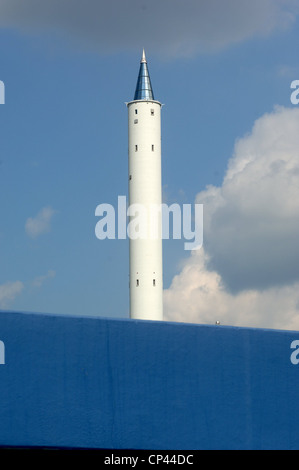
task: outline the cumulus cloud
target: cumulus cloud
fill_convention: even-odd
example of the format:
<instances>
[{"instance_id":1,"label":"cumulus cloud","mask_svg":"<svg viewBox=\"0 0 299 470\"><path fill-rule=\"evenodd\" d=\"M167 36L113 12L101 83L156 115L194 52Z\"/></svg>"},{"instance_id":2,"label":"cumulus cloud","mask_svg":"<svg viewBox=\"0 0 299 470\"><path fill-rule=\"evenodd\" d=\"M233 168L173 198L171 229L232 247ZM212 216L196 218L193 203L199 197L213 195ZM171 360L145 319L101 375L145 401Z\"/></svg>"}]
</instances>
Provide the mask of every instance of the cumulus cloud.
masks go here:
<instances>
[{"instance_id":1,"label":"cumulus cloud","mask_svg":"<svg viewBox=\"0 0 299 470\"><path fill-rule=\"evenodd\" d=\"M52 218L55 212L51 207L44 207L35 217L31 217L26 220L25 229L28 236L32 238L35 238L41 235L50 231Z\"/></svg>"},{"instance_id":2,"label":"cumulus cloud","mask_svg":"<svg viewBox=\"0 0 299 470\"><path fill-rule=\"evenodd\" d=\"M169 289L164 291L164 314L165 320L172 321L187 322L203 324L215 324L217 320L224 325L295 330L299 331L299 281L286 286L274 287L264 290L250 289L234 294L228 293L218 272L208 270L208 256L202 249L194 252L179 275L175 276Z\"/></svg>"},{"instance_id":3,"label":"cumulus cloud","mask_svg":"<svg viewBox=\"0 0 299 470\"><path fill-rule=\"evenodd\" d=\"M36 0L0 0L0 26L18 28L32 32L44 30L59 31L77 40L78 44L87 44L104 53L122 50L134 50L144 46L167 56L186 56L202 52L217 50L253 37L266 36L275 31L290 27L294 22L298 13L298 0L211 0L153 0L149 3L142 0L54 0L47 2Z\"/></svg>"},{"instance_id":4,"label":"cumulus cloud","mask_svg":"<svg viewBox=\"0 0 299 470\"><path fill-rule=\"evenodd\" d=\"M204 204L204 251L192 255L183 270L174 280L170 288L165 293L166 309L168 318L203 322L220 317L227 323L280 328L299 326L298 318L299 292L299 136L299 109L276 107L274 111L263 116L255 122L251 133L236 142L233 157L229 160L228 168L221 187L210 186L197 195L196 202ZM180 298L185 300L180 312Z\"/></svg>"},{"instance_id":5,"label":"cumulus cloud","mask_svg":"<svg viewBox=\"0 0 299 470\"><path fill-rule=\"evenodd\" d=\"M17 281L13 282L7 282L4 284L0 285L0 308L6 308L10 302L12 302L22 291L24 287L24 284L20 281Z\"/></svg>"},{"instance_id":6,"label":"cumulus cloud","mask_svg":"<svg viewBox=\"0 0 299 470\"><path fill-rule=\"evenodd\" d=\"M278 107L273 112L265 115L256 121L251 134L236 142L234 154L229 163L228 169L221 187L209 187L197 196L197 202L204 204L205 210L204 232L206 243L206 249L210 256L209 267L219 272L228 288L233 291L251 288L265 288L275 285L285 284L299 279L299 246L298 242L299 220L299 109Z\"/></svg>"}]
</instances>

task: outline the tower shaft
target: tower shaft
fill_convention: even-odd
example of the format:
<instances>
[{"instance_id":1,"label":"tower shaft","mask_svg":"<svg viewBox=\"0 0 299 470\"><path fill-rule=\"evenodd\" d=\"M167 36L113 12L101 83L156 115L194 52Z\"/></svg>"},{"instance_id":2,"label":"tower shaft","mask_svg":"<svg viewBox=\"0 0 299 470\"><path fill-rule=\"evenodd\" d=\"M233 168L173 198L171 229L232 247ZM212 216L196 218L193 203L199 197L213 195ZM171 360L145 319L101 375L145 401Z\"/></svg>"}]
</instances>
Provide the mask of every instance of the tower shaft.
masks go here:
<instances>
[{"instance_id":1,"label":"tower shaft","mask_svg":"<svg viewBox=\"0 0 299 470\"><path fill-rule=\"evenodd\" d=\"M130 233L130 317L136 319L163 320L163 287L161 213L162 194L161 177L161 103L154 100L144 54L143 55L134 100L128 103L129 153L129 209L131 213L129 220L129 225L134 224L134 233Z\"/></svg>"}]
</instances>

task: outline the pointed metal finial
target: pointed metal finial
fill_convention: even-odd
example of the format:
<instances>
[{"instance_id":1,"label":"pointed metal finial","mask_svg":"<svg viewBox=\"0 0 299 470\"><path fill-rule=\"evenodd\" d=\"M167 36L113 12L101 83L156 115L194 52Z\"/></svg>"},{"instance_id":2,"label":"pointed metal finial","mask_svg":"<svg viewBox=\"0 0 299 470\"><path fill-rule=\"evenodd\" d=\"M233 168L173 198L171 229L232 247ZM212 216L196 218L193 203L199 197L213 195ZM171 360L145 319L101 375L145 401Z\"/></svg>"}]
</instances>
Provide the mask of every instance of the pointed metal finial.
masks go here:
<instances>
[{"instance_id":1,"label":"pointed metal finial","mask_svg":"<svg viewBox=\"0 0 299 470\"><path fill-rule=\"evenodd\" d=\"M145 51L143 47L142 60L141 58L141 63L147 63L145 53Z\"/></svg>"}]
</instances>

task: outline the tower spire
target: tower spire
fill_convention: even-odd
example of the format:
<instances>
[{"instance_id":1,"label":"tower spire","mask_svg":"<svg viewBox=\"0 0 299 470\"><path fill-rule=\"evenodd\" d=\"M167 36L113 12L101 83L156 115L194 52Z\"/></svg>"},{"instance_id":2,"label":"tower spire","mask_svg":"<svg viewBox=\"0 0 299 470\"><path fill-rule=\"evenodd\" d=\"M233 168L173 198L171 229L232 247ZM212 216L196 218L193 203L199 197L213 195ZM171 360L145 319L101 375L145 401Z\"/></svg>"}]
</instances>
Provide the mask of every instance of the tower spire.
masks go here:
<instances>
[{"instance_id":1,"label":"tower spire","mask_svg":"<svg viewBox=\"0 0 299 470\"><path fill-rule=\"evenodd\" d=\"M137 100L154 100L154 96L151 84L151 82L148 69L147 62L144 49L143 50L142 57L140 63L140 67L134 97L134 101Z\"/></svg>"},{"instance_id":2,"label":"tower spire","mask_svg":"<svg viewBox=\"0 0 299 470\"><path fill-rule=\"evenodd\" d=\"M141 59L141 63L147 63L145 53L144 47L143 49L142 58Z\"/></svg>"}]
</instances>

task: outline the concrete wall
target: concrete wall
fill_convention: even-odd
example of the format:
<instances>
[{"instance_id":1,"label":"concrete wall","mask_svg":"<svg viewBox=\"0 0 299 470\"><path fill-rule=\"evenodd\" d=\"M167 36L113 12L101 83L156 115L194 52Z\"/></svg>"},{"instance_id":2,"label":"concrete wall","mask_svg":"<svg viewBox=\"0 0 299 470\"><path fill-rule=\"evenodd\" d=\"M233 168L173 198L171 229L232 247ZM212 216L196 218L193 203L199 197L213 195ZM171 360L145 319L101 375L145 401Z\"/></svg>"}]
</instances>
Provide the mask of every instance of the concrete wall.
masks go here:
<instances>
[{"instance_id":1,"label":"concrete wall","mask_svg":"<svg viewBox=\"0 0 299 470\"><path fill-rule=\"evenodd\" d=\"M297 358L296 350L291 348L291 343L299 339L299 332L295 332L141 321L0 312L0 332L2 365L0 357L0 445L90 447L123 449L127 448L164 450L203 449L299 449L299 435L297 427L299 420L299 365L290 361Z\"/></svg>"}]
</instances>

